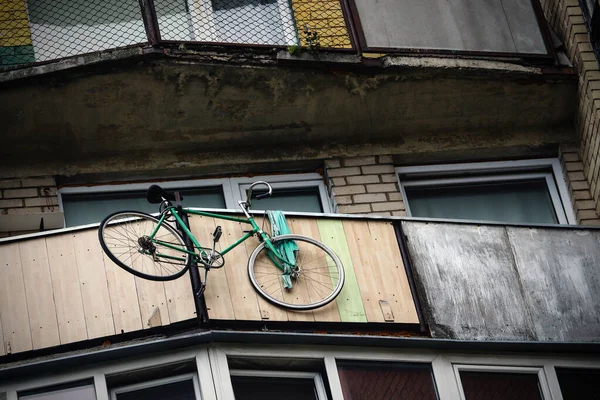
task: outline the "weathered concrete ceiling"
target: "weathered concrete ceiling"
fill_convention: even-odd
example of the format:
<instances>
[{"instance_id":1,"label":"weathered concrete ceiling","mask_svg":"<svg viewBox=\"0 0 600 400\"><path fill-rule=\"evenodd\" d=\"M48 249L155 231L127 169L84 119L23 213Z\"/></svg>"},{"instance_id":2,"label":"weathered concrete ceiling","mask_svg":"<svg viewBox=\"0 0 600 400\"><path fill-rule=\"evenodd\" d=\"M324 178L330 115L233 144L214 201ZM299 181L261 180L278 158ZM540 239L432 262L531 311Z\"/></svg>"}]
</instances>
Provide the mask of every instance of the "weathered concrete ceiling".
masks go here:
<instances>
[{"instance_id":1,"label":"weathered concrete ceiling","mask_svg":"<svg viewBox=\"0 0 600 400\"><path fill-rule=\"evenodd\" d=\"M387 68L358 68L345 65L312 66L274 65L219 65L191 60L148 57L129 62L107 63L2 83L0 87L0 111L2 147L0 151L0 176L10 176L16 173L50 173L71 174L112 171L174 168L183 165L201 167L239 163L322 158L335 155L380 152L407 154L478 148L534 147L574 140L572 125L576 100L576 81L571 77L550 79L539 72L502 73L497 71L486 74L467 72L460 68L440 69L391 67Z\"/></svg>"},{"instance_id":2,"label":"weathered concrete ceiling","mask_svg":"<svg viewBox=\"0 0 600 400\"><path fill-rule=\"evenodd\" d=\"M597 267L600 261L600 229L534 228L447 223L402 221L403 226L420 296L424 303L426 318L434 337L464 340L497 340L575 342L600 342L600 271Z\"/></svg>"}]
</instances>

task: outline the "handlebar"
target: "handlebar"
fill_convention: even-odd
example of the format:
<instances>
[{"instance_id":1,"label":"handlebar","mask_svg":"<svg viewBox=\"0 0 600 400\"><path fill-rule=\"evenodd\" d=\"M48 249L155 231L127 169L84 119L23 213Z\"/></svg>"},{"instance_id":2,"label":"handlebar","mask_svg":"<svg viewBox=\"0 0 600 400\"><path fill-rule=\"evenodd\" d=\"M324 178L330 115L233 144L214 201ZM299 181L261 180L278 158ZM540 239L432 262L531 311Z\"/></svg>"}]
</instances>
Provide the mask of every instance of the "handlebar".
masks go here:
<instances>
[{"instance_id":1,"label":"handlebar","mask_svg":"<svg viewBox=\"0 0 600 400\"><path fill-rule=\"evenodd\" d=\"M270 196L272 193L272 188L270 184L264 181L258 181L253 183L252 183L246 192L247 194L247 198L246 202L249 207L251 206L251 200L253 188L258 185L264 185L268 188L268 192L266 193L260 194L256 196L257 199L261 199L265 197Z\"/></svg>"}]
</instances>

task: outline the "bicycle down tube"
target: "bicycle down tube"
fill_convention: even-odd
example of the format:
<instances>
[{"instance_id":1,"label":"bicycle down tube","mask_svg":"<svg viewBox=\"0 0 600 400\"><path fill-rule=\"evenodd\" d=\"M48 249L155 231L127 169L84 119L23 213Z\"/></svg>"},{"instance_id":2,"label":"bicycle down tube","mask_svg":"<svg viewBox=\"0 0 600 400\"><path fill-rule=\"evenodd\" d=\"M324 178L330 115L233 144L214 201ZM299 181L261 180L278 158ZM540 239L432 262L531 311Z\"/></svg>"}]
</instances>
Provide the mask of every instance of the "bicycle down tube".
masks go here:
<instances>
[{"instance_id":1,"label":"bicycle down tube","mask_svg":"<svg viewBox=\"0 0 600 400\"><path fill-rule=\"evenodd\" d=\"M188 209L184 209L185 213L189 214L209 217L243 223L250 224L253 229L219 253L223 256L246 240L258 233L259 233L266 246L275 257L270 257L276 267L283 271L284 268L279 261L285 262L278 253L268 237L259 227L251 216L247 219L207 212ZM202 249L201 245L180 217L173 207L169 212L173 215L177 223L197 248ZM159 222L149 238L155 240L164 246L196 256L196 252L185 249L154 239L154 237L166 218L167 213L164 213L159 220ZM167 258L175 258L172 256L157 254L159 256Z\"/></svg>"}]
</instances>

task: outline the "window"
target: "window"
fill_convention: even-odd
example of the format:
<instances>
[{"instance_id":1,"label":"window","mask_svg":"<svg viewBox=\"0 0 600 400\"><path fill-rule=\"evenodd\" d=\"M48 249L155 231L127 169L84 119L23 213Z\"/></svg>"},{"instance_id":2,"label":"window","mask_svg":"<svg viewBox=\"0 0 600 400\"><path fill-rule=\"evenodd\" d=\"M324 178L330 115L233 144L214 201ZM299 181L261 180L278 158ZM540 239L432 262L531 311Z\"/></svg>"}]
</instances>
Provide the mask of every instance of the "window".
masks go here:
<instances>
[{"instance_id":1,"label":"window","mask_svg":"<svg viewBox=\"0 0 600 400\"><path fill-rule=\"evenodd\" d=\"M158 16L161 38L167 40L175 40L246 44L293 45L297 43L297 38L289 3L284 0L234 0L168 1L155 1Z\"/></svg>"},{"instance_id":2,"label":"window","mask_svg":"<svg viewBox=\"0 0 600 400\"><path fill-rule=\"evenodd\" d=\"M436 388L434 382L431 364L405 363L344 361L338 360L337 365L344 398L348 400L382 400L393 399L416 400L437 400Z\"/></svg>"},{"instance_id":3,"label":"window","mask_svg":"<svg viewBox=\"0 0 600 400\"><path fill-rule=\"evenodd\" d=\"M326 400L327 397L324 384L319 374L310 372L264 371L230 370L231 382L236 400L277 400L281 399L296 400Z\"/></svg>"},{"instance_id":4,"label":"window","mask_svg":"<svg viewBox=\"0 0 600 400\"><path fill-rule=\"evenodd\" d=\"M576 222L558 159L541 159L506 162L499 162L403 167L397 168L400 184L408 215L414 217L459 219L516 223L545 224L564 224Z\"/></svg>"},{"instance_id":5,"label":"window","mask_svg":"<svg viewBox=\"0 0 600 400\"><path fill-rule=\"evenodd\" d=\"M566 368L556 368L556 372L558 379L562 396L564 400L593 399L600 399L600 369Z\"/></svg>"},{"instance_id":6,"label":"window","mask_svg":"<svg viewBox=\"0 0 600 400\"><path fill-rule=\"evenodd\" d=\"M236 178L157 182L162 187L170 191L179 191L184 198L183 205L187 207L239 210L238 201L246 199L246 191L252 182L260 180L269 182L273 188L273 195L263 199L252 199L252 210L274 209L295 212L330 213L330 205L326 189L321 175L304 174L261 176L250 178ZM65 216L65 227L71 227L100 222L112 212L123 210L137 210L149 213L157 213L157 205L148 203L146 199L146 190L152 183L141 183L80 187L67 187L59 189L59 205ZM258 186L255 194L259 194L262 187Z\"/></svg>"},{"instance_id":7,"label":"window","mask_svg":"<svg viewBox=\"0 0 600 400\"><path fill-rule=\"evenodd\" d=\"M140 43L145 43L147 39L139 4L137 0L105 0L101 2L86 0L70 0L66 1L44 0L27 0L27 5L32 39L36 61L43 61L114 48Z\"/></svg>"},{"instance_id":8,"label":"window","mask_svg":"<svg viewBox=\"0 0 600 400\"><path fill-rule=\"evenodd\" d=\"M165 399L174 400L193 400L200 399L199 389L197 379L194 374L188 374L179 376L161 379L137 384L114 389L111 393L111 400L136 400L140 399L149 400L161 400Z\"/></svg>"},{"instance_id":9,"label":"window","mask_svg":"<svg viewBox=\"0 0 600 400\"><path fill-rule=\"evenodd\" d=\"M536 400L551 399L543 370L543 368L529 367L515 367L468 365L453 365L458 384L462 400L511 400L515 399L526 400Z\"/></svg>"},{"instance_id":10,"label":"window","mask_svg":"<svg viewBox=\"0 0 600 400\"><path fill-rule=\"evenodd\" d=\"M92 382L87 383L81 382L76 383L72 383L55 386L51 388L47 388L19 393L19 399L22 400L96 400L96 395L94 386Z\"/></svg>"}]
</instances>

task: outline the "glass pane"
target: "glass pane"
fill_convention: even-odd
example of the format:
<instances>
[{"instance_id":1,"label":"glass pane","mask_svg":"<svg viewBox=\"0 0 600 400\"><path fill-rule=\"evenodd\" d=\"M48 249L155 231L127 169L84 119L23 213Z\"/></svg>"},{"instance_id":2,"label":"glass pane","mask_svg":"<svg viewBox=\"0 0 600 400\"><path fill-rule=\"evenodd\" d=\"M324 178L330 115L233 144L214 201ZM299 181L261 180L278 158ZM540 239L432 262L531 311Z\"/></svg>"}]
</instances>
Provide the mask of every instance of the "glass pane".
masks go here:
<instances>
[{"instance_id":1,"label":"glass pane","mask_svg":"<svg viewBox=\"0 0 600 400\"><path fill-rule=\"evenodd\" d=\"M196 400L193 383L192 379L184 381L156 386L146 388L117 394L117 400Z\"/></svg>"},{"instance_id":2,"label":"glass pane","mask_svg":"<svg viewBox=\"0 0 600 400\"><path fill-rule=\"evenodd\" d=\"M279 378L232 376L231 379L235 397L236 400L279 400L283 399L290 400L317 400L318 398L316 393L313 379L301 378Z\"/></svg>"},{"instance_id":3,"label":"glass pane","mask_svg":"<svg viewBox=\"0 0 600 400\"><path fill-rule=\"evenodd\" d=\"M61 389L48 392L19 396L19 399L26 400L96 400L95 390L93 385L88 385L84 386L81 386Z\"/></svg>"},{"instance_id":4,"label":"glass pane","mask_svg":"<svg viewBox=\"0 0 600 400\"><path fill-rule=\"evenodd\" d=\"M158 212L158 204L149 204L146 198L146 191L116 192L106 193L62 195L64 213L67 227L75 226L99 222L112 212L124 210L133 210L151 213ZM183 197L183 205L187 207L222 208L226 208L222 188L183 189L179 190ZM179 189L168 189L170 193Z\"/></svg>"},{"instance_id":5,"label":"glass pane","mask_svg":"<svg viewBox=\"0 0 600 400\"><path fill-rule=\"evenodd\" d=\"M387 363L344 361L337 360L337 365L345 400L390 400L394 399L411 400L437 400L436 390L430 365L426 364L400 363Z\"/></svg>"},{"instance_id":6,"label":"glass pane","mask_svg":"<svg viewBox=\"0 0 600 400\"><path fill-rule=\"evenodd\" d=\"M477 372L461 371L460 376L466 400L542 400L543 398L540 391L537 374L533 373L515 373Z\"/></svg>"},{"instance_id":7,"label":"glass pane","mask_svg":"<svg viewBox=\"0 0 600 400\"><path fill-rule=\"evenodd\" d=\"M439 187L423 187L407 186L405 190L412 216L417 217L444 218L520 223L546 223L553 224L558 223L553 204L545 180L541 179L536 181L504 182L496 182L473 184L467 184Z\"/></svg>"},{"instance_id":8,"label":"glass pane","mask_svg":"<svg viewBox=\"0 0 600 400\"><path fill-rule=\"evenodd\" d=\"M591 400L596 399L600 399L600 369L573 369L557 368L556 370L562 394L564 400L570 400L587 399Z\"/></svg>"},{"instance_id":9,"label":"glass pane","mask_svg":"<svg viewBox=\"0 0 600 400\"><path fill-rule=\"evenodd\" d=\"M284 34L279 5L277 0L212 0L214 15L214 21L219 42L257 44L285 44Z\"/></svg>"},{"instance_id":10,"label":"glass pane","mask_svg":"<svg viewBox=\"0 0 600 400\"><path fill-rule=\"evenodd\" d=\"M194 34L191 16L189 12L189 8L186 0L155 0L154 2L158 20L161 38L165 40L187 41L196 40Z\"/></svg>"},{"instance_id":11,"label":"glass pane","mask_svg":"<svg viewBox=\"0 0 600 400\"><path fill-rule=\"evenodd\" d=\"M323 213L319 189L315 187L314 188L292 189L280 189L274 188L272 195L259 200L255 198L258 194L267 193L264 191L253 191L251 209L256 210L274 210L289 211Z\"/></svg>"},{"instance_id":12,"label":"glass pane","mask_svg":"<svg viewBox=\"0 0 600 400\"><path fill-rule=\"evenodd\" d=\"M70 56L147 42L147 37L138 0L103 0L102 2L86 0L27 0L27 9L30 23L31 35L36 61L43 61Z\"/></svg>"}]
</instances>

